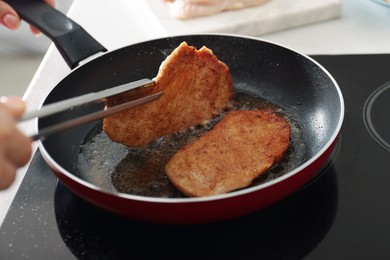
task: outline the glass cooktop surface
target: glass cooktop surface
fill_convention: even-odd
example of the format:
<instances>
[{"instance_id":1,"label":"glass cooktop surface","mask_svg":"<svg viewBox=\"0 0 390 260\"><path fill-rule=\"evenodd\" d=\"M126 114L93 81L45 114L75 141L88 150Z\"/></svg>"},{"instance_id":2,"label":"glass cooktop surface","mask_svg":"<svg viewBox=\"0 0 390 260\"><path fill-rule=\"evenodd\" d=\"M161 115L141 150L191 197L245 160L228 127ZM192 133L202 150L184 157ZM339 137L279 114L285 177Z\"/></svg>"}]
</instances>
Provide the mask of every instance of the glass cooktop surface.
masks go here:
<instances>
[{"instance_id":1,"label":"glass cooktop surface","mask_svg":"<svg viewBox=\"0 0 390 260\"><path fill-rule=\"evenodd\" d=\"M339 141L328 165L314 180L289 197L270 207L247 216L214 224L179 226L148 224L125 219L100 209L79 198L59 182L45 163L39 151L36 153L0 230L0 259L166 259L373 259L390 259L390 250L388 243L390 236L390 175L388 164L390 157L390 77L389 71L390 55L362 55L312 56L331 73L338 83L344 95L346 110L345 118Z\"/></svg>"}]
</instances>

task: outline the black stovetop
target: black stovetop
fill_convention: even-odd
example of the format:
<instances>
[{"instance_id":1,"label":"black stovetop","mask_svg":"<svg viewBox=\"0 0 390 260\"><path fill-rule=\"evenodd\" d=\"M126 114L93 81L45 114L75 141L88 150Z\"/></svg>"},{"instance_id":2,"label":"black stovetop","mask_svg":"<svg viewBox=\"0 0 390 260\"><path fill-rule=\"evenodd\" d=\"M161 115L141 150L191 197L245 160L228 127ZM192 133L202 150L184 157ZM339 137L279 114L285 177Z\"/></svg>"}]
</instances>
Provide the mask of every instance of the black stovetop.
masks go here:
<instances>
[{"instance_id":1,"label":"black stovetop","mask_svg":"<svg viewBox=\"0 0 390 260\"><path fill-rule=\"evenodd\" d=\"M390 172L388 167L390 159L390 54L382 55L360 55L314 56L336 79L344 95L346 112L340 140L331 162L311 183L286 199L262 211L233 220L214 224L187 226L174 226L147 224L128 220L101 210L77 197L63 186L45 164L39 151L35 155L18 192L0 230L0 259L70 259L74 258L89 259L390 259L390 202Z\"/></svg>"}]
</instances>

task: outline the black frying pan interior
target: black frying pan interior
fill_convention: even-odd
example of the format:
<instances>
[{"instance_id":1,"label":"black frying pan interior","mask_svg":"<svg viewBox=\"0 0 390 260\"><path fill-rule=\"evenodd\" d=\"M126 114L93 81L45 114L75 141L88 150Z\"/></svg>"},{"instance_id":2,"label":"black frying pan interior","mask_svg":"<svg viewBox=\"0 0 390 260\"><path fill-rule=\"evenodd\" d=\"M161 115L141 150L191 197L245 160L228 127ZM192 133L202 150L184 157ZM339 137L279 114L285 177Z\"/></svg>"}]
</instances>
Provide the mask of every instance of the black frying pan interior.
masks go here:
<instances>
[{"instance_id":1,"label":"black frying pan interior","mask_svg":"<svg viewBox=\"0 0 390 260\"><path fill-rule=\"evenodd\" d=\"M339 94L331 77L314 62L310 59L289 49L270 43L249 38L221 35L193 35L159 39L133 45L114 51L105 54L76 69L59 83L48 96L43 104L47 104L67 98L112 87L118 85L144 78L152 78L156 76L161 62L183 41L198 48L206 46L212 50L218 58L229 66L234 82L234 89L248 93L253 96L265 99L283 108L291 119L298 123L301 128L303 137L302 141L306 147L306 161L318 153L330 139L335 132L338 122L333 117L340 114ZM54 160L62 166L65 170L78 175L78 155L80 151L80 145L90 130L97 123L92 123L87 125L62 132L48 137L43 143L44 147ZM90 107L66 112L39 121L39 128L102 108L101 104Z\"/></svg>"}]
</instances>

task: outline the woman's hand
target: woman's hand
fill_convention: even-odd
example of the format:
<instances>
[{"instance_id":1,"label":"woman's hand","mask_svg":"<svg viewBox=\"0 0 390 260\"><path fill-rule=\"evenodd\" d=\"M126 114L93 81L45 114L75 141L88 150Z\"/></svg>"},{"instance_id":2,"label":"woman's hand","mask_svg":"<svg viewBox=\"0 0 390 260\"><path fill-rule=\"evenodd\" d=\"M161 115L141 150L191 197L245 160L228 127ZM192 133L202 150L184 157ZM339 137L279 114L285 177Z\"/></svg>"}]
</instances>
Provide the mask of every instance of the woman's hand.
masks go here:
<instances>
[{"instance_id":1,"label":"woman's hand","mask_svg":"<svg viewBox=\"0 0 390 260\"><path fill-rule=\"evenodd\" d=\"M31 139L24 135L16 126L17 120L21 117L25 110L25 104L19 97L2 97L0 100L0 190L8 188L13 182L15 178L17 168L24 166L29 160L32 154Z\"/></svg>"},{"instance_id":2,"label":"woman's hand","mask_svg":"<svg viewBox=\"0 0 390 260\"><path fill-rule=\"evenodd\" d=\"M13 8L7 3L1 0L0 1L0 24L12 30L15 30L19 28L21 23L21 20L19 16ZM30 26L31 30L33 34L38 35L40 34L39 30L38 30L32 26ZM55 0L45 0L43 1L47 3L50 5L55 6Z\"/></svg>"}]
</instances>

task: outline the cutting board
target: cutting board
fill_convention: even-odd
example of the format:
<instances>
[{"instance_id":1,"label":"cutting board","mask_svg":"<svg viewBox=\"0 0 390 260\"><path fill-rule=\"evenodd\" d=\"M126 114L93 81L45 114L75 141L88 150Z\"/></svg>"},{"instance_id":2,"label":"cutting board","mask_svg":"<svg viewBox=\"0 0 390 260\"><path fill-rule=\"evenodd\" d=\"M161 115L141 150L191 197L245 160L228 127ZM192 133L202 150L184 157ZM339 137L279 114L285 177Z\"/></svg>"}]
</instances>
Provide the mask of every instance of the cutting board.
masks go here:
<instances>
[{"instance_id":1,"label":"cutting board","mask_svg":"<svg viewBox=\"0 0 390 260\"><path fill-rule=\"evenodd\" d=\"M168 6L161 0L145 0L148 7L154 17L160 25L160 27L167 35L173 35L195 33L229 33L242 34L252 36L257 36L268 33L288 29L313 23L320 22L340 17L341 13L341 0L270 0L262 5L255 7L232 11L223 12L215 15L185 20L174 19L170 16Z\"/></svg>"}]
</instances>

